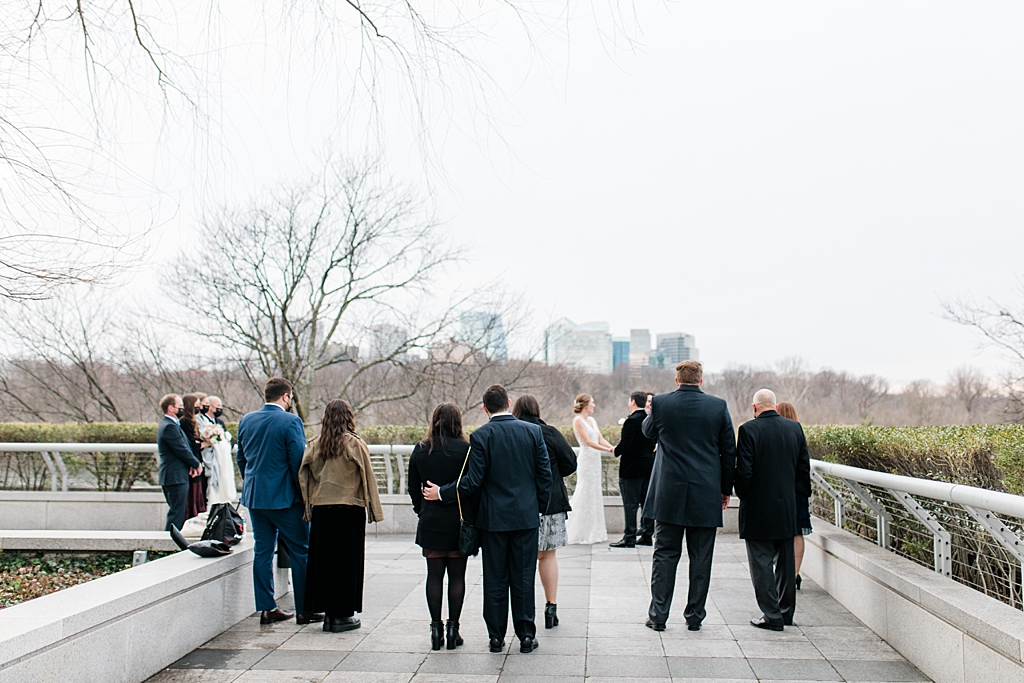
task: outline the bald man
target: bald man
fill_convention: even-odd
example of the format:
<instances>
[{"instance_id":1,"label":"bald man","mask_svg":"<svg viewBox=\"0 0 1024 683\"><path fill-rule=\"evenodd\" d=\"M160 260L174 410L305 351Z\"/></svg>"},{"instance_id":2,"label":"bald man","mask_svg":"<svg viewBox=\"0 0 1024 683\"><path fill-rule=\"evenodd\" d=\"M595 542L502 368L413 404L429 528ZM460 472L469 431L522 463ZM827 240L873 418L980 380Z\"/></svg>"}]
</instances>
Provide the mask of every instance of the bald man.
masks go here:
<instances>
[{"instance_id":1,"label":"bald man","mask_svg":"<svg viewBox=\"0 0 1024 683\"><path fill-rule=\"evenodd\" d=\"M809 496L811 492L809 455L805 436L799 423L782 417L776 411L776 395L767 388L755 392L752 405L754 419L741 425L738 432L737 461L734 479L735 491L740 499L739 516L739 536L745 540L754 592L763 616L750 622L754 627L782 632L785 625L793 625L796 598L793 538L796 534L796 495Z\"/></svg>"}]
</instances>

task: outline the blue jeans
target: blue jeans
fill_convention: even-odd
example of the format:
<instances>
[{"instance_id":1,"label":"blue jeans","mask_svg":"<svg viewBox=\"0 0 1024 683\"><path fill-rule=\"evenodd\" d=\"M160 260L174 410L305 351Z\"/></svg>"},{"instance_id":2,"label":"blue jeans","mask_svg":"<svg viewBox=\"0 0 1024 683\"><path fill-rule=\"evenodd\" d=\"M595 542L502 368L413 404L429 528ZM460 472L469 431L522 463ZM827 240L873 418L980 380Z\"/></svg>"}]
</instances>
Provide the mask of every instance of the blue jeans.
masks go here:
<instances>
[{"instance_id":1,"label":"blue jeans","mask_svg":"<svg viewBox=\"0 0 1024 683\"><path fill-rule=\"evenodd\" d=\"M274 599L273 558L276 545L280 544L290 558L295 606L297 614L306 612L304 603L309 532L309 524L303 520L303 505L301 501L287 509L249 509L250 517L252 522L255 546L254 551L253 574L256 611L274 610L277 606Z\"/></svg>"}]
</instances>

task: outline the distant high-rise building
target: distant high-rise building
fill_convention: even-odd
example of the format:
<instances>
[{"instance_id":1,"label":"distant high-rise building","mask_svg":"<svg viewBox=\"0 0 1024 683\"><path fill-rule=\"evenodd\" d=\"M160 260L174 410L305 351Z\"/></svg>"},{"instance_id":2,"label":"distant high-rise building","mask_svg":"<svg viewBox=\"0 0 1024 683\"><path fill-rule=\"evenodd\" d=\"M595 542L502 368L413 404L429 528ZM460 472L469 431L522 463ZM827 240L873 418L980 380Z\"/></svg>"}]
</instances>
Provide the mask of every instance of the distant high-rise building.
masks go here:
<instances>
[{"instance_id":1,"label":"distant high-rise building","mask_svg":"<svg viewBox=\"0 0 1024 683\"><path fill-rule=\"evenodd\" d=\"M467 311L460 316L461 325L460 336L458 341L484 354L487 359L504 363L508 361L508 353L502 319L500 315L481 311Z\"/></svg>"},{"instance_id":2,"label":"distant high-rise building","mask_svg":"<svg viewBox=\"0 0 1024 683\"><path fill-rule=\"evenodd\" d=\"M626 337L613 337L613 370L620 365L629 363L630 343L630 338Z\"/></svg>"},{"instance_id":3,"label":"distant high-rise building","mask_svg":"<svg viewBox=\"0 0 1024 683\"><path fill-rule=\"evenodd\" d=\"M665 367L673 367L680 362L687 360L699 360L699 352L695 345L695 339L693 335L677 332L657 335L657 348L663 358Z\"/></svg>"},{"instance_id":4,"label":"distant high-rise building","mask_svg":"<svg viewBox=\"0 0 1024 683\"><path fill-rule=\"evenodd\" d=\"M651 348L651 337L649 329L631 329L630 334L630 342L629 363L632 368L637 369L648 366L649 362L649 355Z\"/></svg>"},{"instance_id":5,"label":"distant high-rise building","mask_svg":"<svg viewBox=\"0 0 1024 683\"><path fill-rule=\"evenodd\" d=\"M597 322L578 325L567 319L563 318L552 325L545 330L544 353L546 363L550 365L562 365L581 369L592 374L609 374L613 367L613 345L608 323Z\"/></svg>"},{"instance_id":6,"label":"distant high-rise building","mask_svg":"<svg viewBox=\"0 0 1024 683\"><path fill-rule=\"evenodd\" d=\"M389 324L370 325L371 336L370 343L370 358L388 358L393 356L397 359L405 359L405 353L398 353L408 341L408 335L406 329Z\"/></svg>"}]
</instances>

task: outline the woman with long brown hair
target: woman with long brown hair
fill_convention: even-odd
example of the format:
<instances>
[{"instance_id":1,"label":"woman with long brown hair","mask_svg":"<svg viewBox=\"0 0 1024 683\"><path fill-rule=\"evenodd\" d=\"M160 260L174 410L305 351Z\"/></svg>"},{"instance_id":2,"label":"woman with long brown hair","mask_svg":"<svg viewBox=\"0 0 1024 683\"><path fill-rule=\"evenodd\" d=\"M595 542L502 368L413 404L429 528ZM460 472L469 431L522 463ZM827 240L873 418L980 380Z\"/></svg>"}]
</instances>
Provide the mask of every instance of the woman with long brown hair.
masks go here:
<instances>
[{"instance_id":1,"label":"woman with long brown hair","mask_svg":"<svg viewBox=\"0 0 1024 683\"><path fill-rule=\"evenodd\" d=\"M422 487L428 481L441 486L456 481L462 472L469 450L469 442L463 431L461 410L453 403L441 403L434 409L427 438L417 443L410 457L408 473L408 488L414 510L418 516L416 543L421 546L427 565L426 598L431 620L431 650L438 650L447 642L446 649L451 650L464 643L459 631L459 622L465 595L465 575L468 557L459 552L459 533L460 527L459 506L424 499ZM446 573L448 578L448 620L446 626L442 621L442 600ZM463 500L461 504L463 515L472 523L475 507L471 501Z\"/></svg>"},{"instance_id":2,"label":"woman with long brown hair","mask_svg":"<svg viewBox=\"0 0 1024 683\"><path fill-rule=\"evenodd\" d=\"M804 536L812 533L808 498L798 495L796 499L797 523L797 534L794 538L794 550L796 581L796 587L798 591L801 586L800 570L804 553ZM777 404L776 409L780 416L795 421L799 421L795 407L792 403L784 401Z\"/></svg>"},{"instance_id":3,"label":"woman with long brown hair","mask_svg":"<svg viewBox=\"0 0 1024 683\"><path fill-rule=\"evenodd\" d=\"M344 400L337 399L327 403L321 424L320 434L309 441L299 471L299 482L306 508L304 517L311 523L304 605L295 607L303 613L326 613L322 630L336 633L360 628L360 620L353 615L362 611L366 522L381 522L383 514L367 445L355 432L356 427L352 407Z\"/></svg>"},{"instance_id":4,"label":"woman with long brown hair","mask_svg":"<svg viewBox=\"0 0 1024 683\"><path fill-rule=\"evenodd\" d=\"M202 449L206 444L200 438L198 423L198 415L200 411L201 397L194 393L182 395L184 407L184 414L180 419L179 424L186 437L194 456L202 463ZM189 478L189 487L186 502L186 519L190 519L207 510L206 493L206 477L204 472L200 472L197 476Z\"/></svg>"}]
</instances>

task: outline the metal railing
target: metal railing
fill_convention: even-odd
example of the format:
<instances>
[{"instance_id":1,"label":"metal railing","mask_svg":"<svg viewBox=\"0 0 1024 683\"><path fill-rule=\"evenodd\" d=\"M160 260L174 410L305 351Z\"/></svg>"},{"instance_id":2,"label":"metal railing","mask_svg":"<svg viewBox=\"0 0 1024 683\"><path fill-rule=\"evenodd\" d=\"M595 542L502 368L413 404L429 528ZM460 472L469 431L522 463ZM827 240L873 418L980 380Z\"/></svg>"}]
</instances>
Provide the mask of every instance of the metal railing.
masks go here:
<instances>
[{"instance_id":1,"label":"metal railing","mask_svg":"<svg viewBox=\"0 0 1024 683\"><path fill-rule=\"evenodd\" d=\"M812 460L811 465L814 493L811 509L816 515L898 554L1020 609L1024 609L1022 578L1024 569L1024 497L970 486L920 479Z\"/></svg>"}]
</instances>

